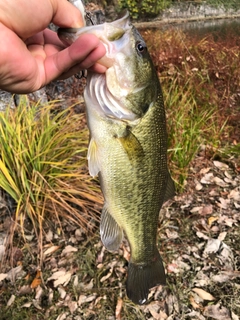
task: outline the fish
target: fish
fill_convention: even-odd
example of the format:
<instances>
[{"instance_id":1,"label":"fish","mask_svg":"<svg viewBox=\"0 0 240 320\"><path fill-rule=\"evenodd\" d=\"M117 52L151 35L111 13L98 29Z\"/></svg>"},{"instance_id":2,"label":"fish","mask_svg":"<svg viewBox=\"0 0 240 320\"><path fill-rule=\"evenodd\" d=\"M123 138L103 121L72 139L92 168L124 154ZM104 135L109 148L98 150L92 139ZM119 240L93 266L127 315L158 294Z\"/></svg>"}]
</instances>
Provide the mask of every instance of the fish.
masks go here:
<instances>
[{"instance_id":1,"label":"fish","mask_svg":"<svg viewBox=\"0 0 240 320\"><path fill-rule=\"evenodd\" d=\"M159 214L163 203L175 194L174 183L169 173L167 161L167 138L166 119L162 91L159 78L143 38L131 22L128 11L123 16L114 21L79 29L60 29L58 33L59 38L70 43L76 40L83 33L94 33L106 47L106 55L100 63L108 67L106 74L100 74L88 72L84 97L86 106L87 122L90 133L90 139L87 158L90 175L94 177L98 176L104 199L104 203L101 215L100 232L102 242L108 251L117 251L122 242L123 236L127 238L130 248L130 255L126 283L126 290L128 298L136 304L142 305L148 301L149 290L153 287L166 284L166 276L164 266L157 245L157 237Z\"/></svg>"}]
</instances>

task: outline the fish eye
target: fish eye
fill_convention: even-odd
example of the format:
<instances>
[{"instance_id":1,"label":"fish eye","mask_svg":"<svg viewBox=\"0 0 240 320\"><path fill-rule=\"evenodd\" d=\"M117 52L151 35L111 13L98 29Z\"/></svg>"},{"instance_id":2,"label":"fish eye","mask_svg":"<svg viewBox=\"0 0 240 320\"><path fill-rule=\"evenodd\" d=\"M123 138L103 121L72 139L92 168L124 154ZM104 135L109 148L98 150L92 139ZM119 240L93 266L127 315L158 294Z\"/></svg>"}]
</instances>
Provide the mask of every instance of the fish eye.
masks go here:
<instances>
[{"instance_id":1,"label":"fish eye","mask_svg":"<svg viewBox=\"0 0 240 320\"><path fill-rule=\"evenodd\" d=\"M136 48L139 53L143 53L145 51L146 47L142 42L137 42L136 47Z\"/></svg>"}]
</instances>

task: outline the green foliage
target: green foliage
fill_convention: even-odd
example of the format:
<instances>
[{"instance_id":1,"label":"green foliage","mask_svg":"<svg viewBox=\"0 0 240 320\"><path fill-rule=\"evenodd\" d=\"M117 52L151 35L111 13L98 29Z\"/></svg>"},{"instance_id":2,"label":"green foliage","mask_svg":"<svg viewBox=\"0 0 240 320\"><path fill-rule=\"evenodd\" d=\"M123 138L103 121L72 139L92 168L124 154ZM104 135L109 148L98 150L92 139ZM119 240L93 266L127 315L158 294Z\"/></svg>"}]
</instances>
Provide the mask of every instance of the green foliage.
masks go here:
<instances>
[{"instance_id":1,"label":"green foliage","mask_svg":"<svg viewBox=\"0 0 240 320\"><path fill-rule=\"evenodd\" d=\"M238 38L226 36L223 40L216 40L212 35L202 39L188 38L184 32L174 29L166 31L147 31L143 34L152 55L153 61L161 78L167 115L167 119L169 139L169 159L171 171L177 185L181 190L188 175L191 164L198 151L207 149L209 153L214 154L216 150L224 148L226 144L234 140L229 139L231 132L234 138L239 114L239 99L237 94L240 81L239 72L240 68ZM230 150L236 150L235 146Z\"/></svg>"},{"instance_id":2,"label":"green foliage","mask_svg":"<svg viewBox=\"0 0 240 320\"><path fill-rule=\"evenodd\" d=\"M169 86L163 88L166 93L165 104L168 116L169 158L178 189L181 189L184 185L184 183L188 176L189 165L201 147L208 144L209 145L220 146L220 138L224 126L220 129L217 119L217 114L218 110L216 106L211 106L207 104L200 107L197 102L194 93L194 89L188 84L192 80L187 81L184 87L178 85L176 80Z\"/></svg>"},{"instance_id":3,"label":"green foliage","mask_svg":"<svg viewBox=\"0 0 240 320\"><path fill-rule=\"evenodd\" d=\"M132 0L134 1L128 0L119 0L119 8L122 9L126 8L129 11L132 18L135 19L151 17L158 15L159 13L175 3L176 1L172 0L144 0L140 1ZM216 7L222 7L228 9L233 9L237 10L240 8L240 4L239 0L232 0L225 2L227 1L221 0L209 0L205 1L206 5L210 5ZM185 2L189 0L187 0L179 0L178 2ZM194 4L194 2L199 3L199 0L195 0L197 1L192 1Z\"/></svg>"},{"instance_id":4,"label":"green foliage","mask_svg":"<svg viewBox=\"0 0 240 320\"><path fill-rule=\"evenodd\" d=\"M210 0L206 1L207 4L217 7L222 7L228 9L234 9L238 10L240 8L240 4L239 0L231 0L227 1L223 0Z\"/></svg>"},{"instance_id":5,"label":"green foliage","mask_svg":"<svg viewBox=\"0 0 240 320\"><path fill-rule=\"evenodd\" d=\"M6 191L16 202L15 220L20 225L24 236L24 221L27 216L32 223L36 233L41 236L43 223L49 220L58 221L61 226L60 217L64 217L83 227L91 229L90 219L98 219L95 207L96 203L101 203L101 196L99 196L99 190L86 173L86 156L88 141L88 133L83 120L83 115L76 115L71 108L60 112L52 112L57 106L56 102L44 107L37 105L28 105L27 101L23 99L16 110L8 109L0 114L0 187Z\"/></svg>"},{"instance_id":6,"label":"green foliage","mask_svg":"<svg viewBox=\"0 0 240 320\"><path fill-rule=\"evenodd\" d=\"M165 9L171 4L171 0L161 0L163 1L155 0L146 0L140 1L120 0L119 5L121 9L126 8L127 8L130 13L130 14L133 19L137 19L139 18L155 16Z\"/></svg>"}]
</instances>

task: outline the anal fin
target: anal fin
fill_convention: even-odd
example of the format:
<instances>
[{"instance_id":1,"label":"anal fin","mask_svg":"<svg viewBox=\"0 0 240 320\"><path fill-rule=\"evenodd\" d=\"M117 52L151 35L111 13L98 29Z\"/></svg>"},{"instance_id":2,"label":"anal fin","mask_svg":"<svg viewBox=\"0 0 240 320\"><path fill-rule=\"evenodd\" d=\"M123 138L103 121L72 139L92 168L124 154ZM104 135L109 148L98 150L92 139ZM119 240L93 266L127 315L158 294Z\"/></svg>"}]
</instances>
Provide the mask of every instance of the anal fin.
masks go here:
<instances>
[{"instance_id":1,"label":"anal fin","mask_svg":"<svg viewBox=\"0 0 240 320\"><path fill-rule=\"evenodd\" d=\"M102 242L106 249L110 251L117 251L122 241L123 236L123 232L115 220L110 214L107 209L106 205L104 205L101 216L100 231L101 238Z\"/></svg>"},{"instance_id":2,"label":"anal fin","mask_svg":"<svg viewBox=\"0 0 240 320\"><path fill-rule=\"evenodd\" d=\"M175 195L175 187L174 182L171 177L169 172L168 171L167 180L167 184L165 193L164 198L164 202L165 202L171 198Z\"/></svg>"}]
</instances>

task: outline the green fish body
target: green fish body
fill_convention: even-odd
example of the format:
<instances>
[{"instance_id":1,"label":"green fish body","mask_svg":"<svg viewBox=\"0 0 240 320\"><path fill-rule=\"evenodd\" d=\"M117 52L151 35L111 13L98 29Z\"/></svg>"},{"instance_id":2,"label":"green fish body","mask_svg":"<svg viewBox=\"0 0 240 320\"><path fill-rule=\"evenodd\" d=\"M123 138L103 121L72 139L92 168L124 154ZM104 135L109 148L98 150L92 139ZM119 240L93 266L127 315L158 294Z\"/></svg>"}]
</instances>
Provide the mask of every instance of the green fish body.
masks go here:
<instances>
[{"instance_id":1,"label":"green fish body","mask_svg":"<svg viewBox=\"0 0 240 320\"><path fill-rule=\"evenodd\" d=\"M144 41L140 34L130 22L127 14L124 17L111 23L91 27L89 32L97 34L108 50L106 55L112 65L105 74L89 73L84 96L86 104L88 125L90 132L90 141L88 153L89 172L93 176L99 176L101 188L105 201L101 217L100 232L102 241L107 250L114 251L118 249L125 234L131 250L126 287L128 296L134 303L141 304L146 303L150 287L166 283L165 270L157 246L157 231L159 214L162 204L174 194L174 184L170 176L167 166L167 138L165 114L162 93L158 77Z\"/></svg>"}]
</instances>

